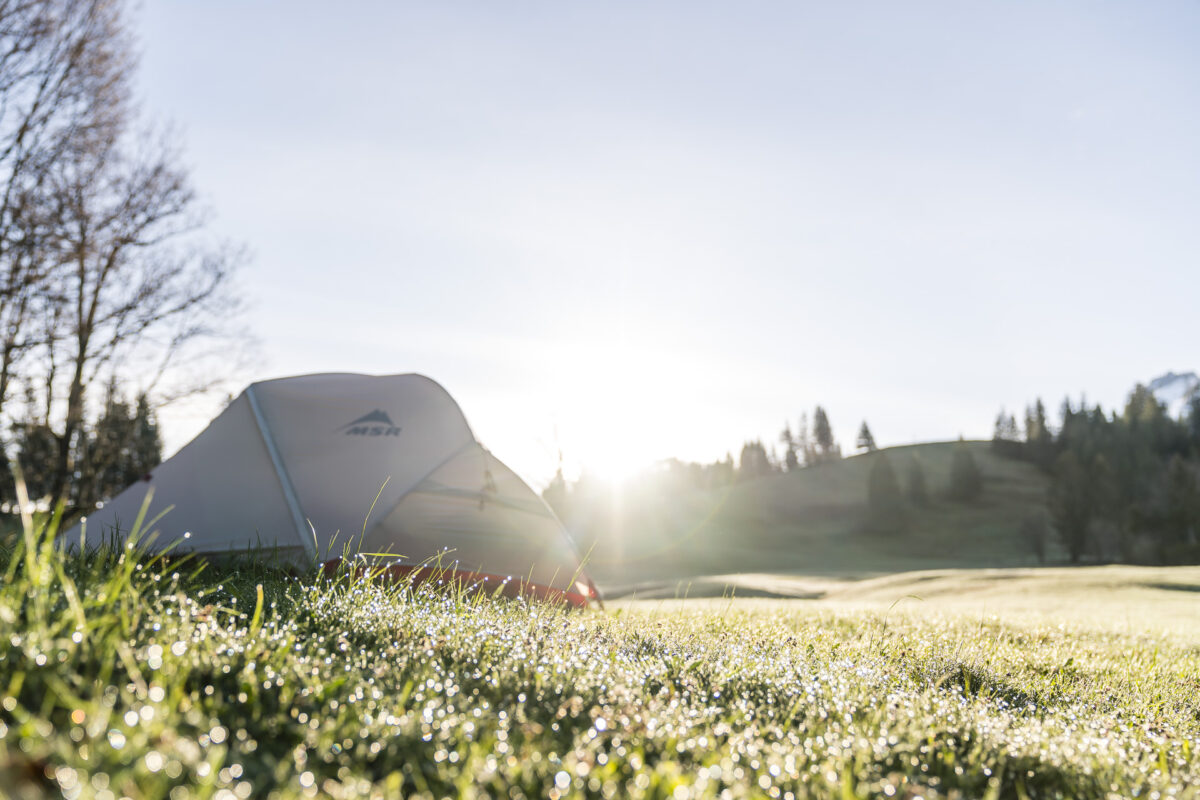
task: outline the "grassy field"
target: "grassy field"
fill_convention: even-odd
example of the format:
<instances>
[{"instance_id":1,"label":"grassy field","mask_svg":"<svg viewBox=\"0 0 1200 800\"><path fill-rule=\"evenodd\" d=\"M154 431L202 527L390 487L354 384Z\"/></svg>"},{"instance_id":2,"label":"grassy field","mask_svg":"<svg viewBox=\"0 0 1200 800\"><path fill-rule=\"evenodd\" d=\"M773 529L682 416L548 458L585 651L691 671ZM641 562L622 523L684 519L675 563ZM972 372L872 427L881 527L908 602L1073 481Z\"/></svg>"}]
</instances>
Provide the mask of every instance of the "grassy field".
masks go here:
<instances>
[{"instance_id":1,"label":"grassy field","mask_svg":"<svg viewBox=\"0 0 1200 800\"><path fill-rule=\"evenodd\" d=\"M648 601L680 600L691 606L700 601L763 599L806 599L828 608L871 611L888 610L894 615L912 613L926 618L935 616L972 617L1016 623L1069 623L1073 630L1134 634L1152 631L1200 639L1200 567L1143 567L1114 565L1098 567L1025 568L911 571L858 580L839 577L756 573L729 574L647 584L609 602L623 606Z\"/></svg>"},{"instance_id":2,"label":"grassy field","mask_svg":"<svg viewBox=\"0 0 1200 800\"><path fill-rule=\"evenodd\" d=\"M932 500L927 507L910 506L903 531L874 535L863 530L867 481L873 455L858 456L792 473L778 474L706 491L647 479L628 486L617 496L589 498L564 514L568 527L585 541L597 540L588 560L593 577L609 592L622 593L645 582L735 572L796 572L800 574L861 577L905 570L1031 566L1037 559L1020 534L1021 519L1045 508L1046 477L1029 463L996 457L988 442L944 442L892 448L885 450L903 485L909 463L917 459L925 472ZM984 494L974 503L953 502L945 497L954 449L969 447L984 477ZM1049 542L1049 560L1062 560L1055 542Z\"/></svg>"},{"instance_id":3,"label":"grassy field","mask_svg":"<svg viewBox=\"0 0 1200 800\"><path fill-rule=\"evenodd\" d=\"M860 580L786 574L729 574L662 585L653 584L650 591L609 599L613 607L676 609L702 607L721 608L732 600L738 608L785 609L803 607L849 613L885 613L894 618L935 619L965 619L1019 626L1064 625L1076 632L1135 636L1152 634L1200 643L1200 567L1141 567L1115 566L914 571ZM804 604L788 602L797 599L812 601Z\"/></svg>"},{"instance_id":4,"label":"grassy field","mask_svg":"<svg viewBox=\"0 0 1200 800\"><path fill-rule=\"evenodd\" d=\"M1141 626L1121 621L1139 613L1155 618L1175 598L1195 599L1196 571L1151 570L1083 573L1066 581L1050 573L1025 577L1026 589L1004 593L975 573L929 573L836 587L820 601L740 600L638 601L583 614L450 592L430 593L348 579L324 582L235 565L203 572L122 556L101 562L64 558L34 543L34 550L6 553L0 608L0 792L11 797L182 798L315 797L771 797L794 798L921 797L1078 798L1200 796L1200 636L1194 624ZM1036 591L1074 609L1061 615L1027 599ZM1120 620L1096 597L1112 584L1111 607L1137 599Z\"/></svg>"}]
</instances>

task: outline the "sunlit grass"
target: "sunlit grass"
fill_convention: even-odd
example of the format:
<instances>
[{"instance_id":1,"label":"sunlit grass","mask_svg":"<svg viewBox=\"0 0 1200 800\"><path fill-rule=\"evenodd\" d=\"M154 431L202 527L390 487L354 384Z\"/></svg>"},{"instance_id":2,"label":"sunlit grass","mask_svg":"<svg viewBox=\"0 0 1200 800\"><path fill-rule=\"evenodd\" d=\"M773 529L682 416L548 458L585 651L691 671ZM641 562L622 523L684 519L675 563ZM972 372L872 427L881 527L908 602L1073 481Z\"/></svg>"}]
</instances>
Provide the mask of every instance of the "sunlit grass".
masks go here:
<instances>
[{"instance_id":1,"label":"sunlit grass","mask_svg":"<svg viewBox=\"0 0 1200 800\"><path fill-rule=\"evenodd\" d=\"M1158 634L1081 632L1070 625L946 615L934 619L892 610L715 601L672 609L651 605L585 613L341 577L329 583L240 563L198 573L122 550L83 558L55 553L45 536L31 535L6 555L0 598L0 789L21 797L60 792L68 797L510 797L1110 797L1197 796L1200 764L1200 650L1194 641Z\"/></svg>"}]
</instances>

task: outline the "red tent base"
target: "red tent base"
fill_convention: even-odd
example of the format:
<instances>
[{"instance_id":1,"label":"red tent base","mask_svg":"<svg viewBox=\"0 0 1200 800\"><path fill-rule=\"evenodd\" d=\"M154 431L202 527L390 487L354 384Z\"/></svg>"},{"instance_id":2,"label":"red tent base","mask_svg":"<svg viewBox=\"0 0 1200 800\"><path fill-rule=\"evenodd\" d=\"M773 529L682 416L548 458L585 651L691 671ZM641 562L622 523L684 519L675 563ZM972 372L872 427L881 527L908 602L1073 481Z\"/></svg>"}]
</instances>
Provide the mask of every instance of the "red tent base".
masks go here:
<instances>
[{"instance_id":1,"label":"red tent base","mask_svg":"<svg viewBox=\"0 0 1200 800\"><path fill-rule=\"evenodd\" d=\"M356 575L408 581L413 585L432 583L510 598L522 598L579 608L586 608L592 605L603 607L599 594L589 579L576 580L573 585L574 590L564 590L520 579L479 572L438 567L398 564L393 564L383 567L358 566L354 568ZM335 576L342 567L341 557L324 562L323 573L328 577Z\"/></svg>"}]
</instances>

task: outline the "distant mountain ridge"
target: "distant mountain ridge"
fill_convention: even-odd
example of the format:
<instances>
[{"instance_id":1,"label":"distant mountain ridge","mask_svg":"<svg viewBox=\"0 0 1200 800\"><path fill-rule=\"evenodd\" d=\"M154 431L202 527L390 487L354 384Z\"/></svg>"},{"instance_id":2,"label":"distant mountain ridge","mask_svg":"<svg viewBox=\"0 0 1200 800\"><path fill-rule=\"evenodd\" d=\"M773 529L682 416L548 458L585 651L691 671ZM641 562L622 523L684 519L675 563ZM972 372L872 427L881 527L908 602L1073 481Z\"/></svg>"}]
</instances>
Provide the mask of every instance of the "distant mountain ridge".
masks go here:
<instances>
[{"instance_id":1,"label":"distant mountain ridge","mask_svg":"<svg viewBox=\"0 0 1200 800\"><path fill-rule=\"evenodd\" d=\"M1185 413L1192 399L1200 396L1200 377L1193 371L1182 373L1168 372L1150 381L1148 387L1158 401L1166 406L1168 414L1174 418L1178 418Z\"/></svg>"}]
</instances>

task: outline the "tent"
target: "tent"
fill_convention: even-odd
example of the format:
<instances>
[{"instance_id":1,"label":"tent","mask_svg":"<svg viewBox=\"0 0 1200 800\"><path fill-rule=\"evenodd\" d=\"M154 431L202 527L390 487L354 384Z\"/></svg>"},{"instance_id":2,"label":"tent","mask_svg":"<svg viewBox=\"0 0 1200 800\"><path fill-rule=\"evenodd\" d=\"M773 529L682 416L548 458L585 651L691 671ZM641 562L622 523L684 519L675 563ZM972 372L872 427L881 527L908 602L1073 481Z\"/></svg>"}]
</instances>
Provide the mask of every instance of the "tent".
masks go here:
<instances>
[{"instance_id":1,"label":"tent","mask_svg":"<svg viewBox=\"0 0 1200 800\"><path fill-rule=\"evenodd\" d=\"M432 568L466 581L583 605L599 599L567 532L540 496L476 440L460 408L442 386L422 375L315 374L254 383L244 390L201 434L139 482L96 510L64 535L67 542L94 546L130 530L151 491L147 520L161 514L149 530L156 533L152 546L210 554L270 550L296 563L317 564L351 553L384 554L397 568L427 575Z\"/></svg>"}]
</instances>

